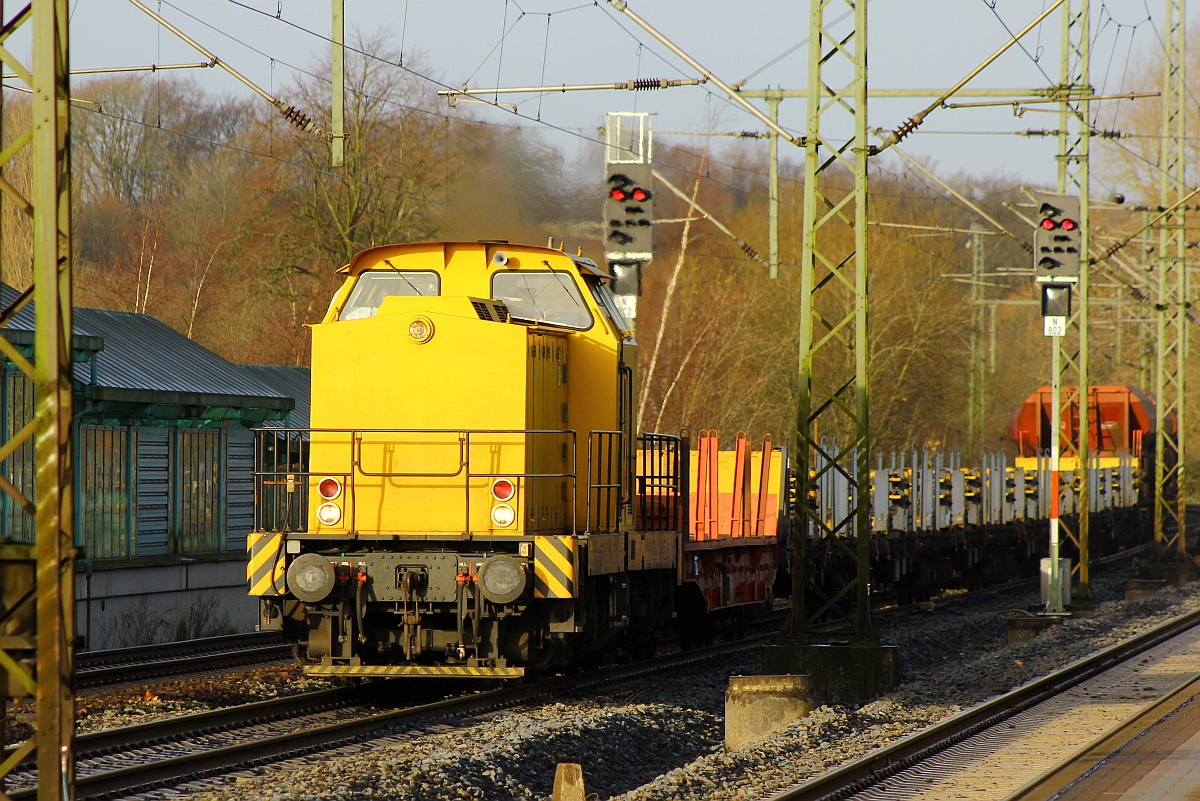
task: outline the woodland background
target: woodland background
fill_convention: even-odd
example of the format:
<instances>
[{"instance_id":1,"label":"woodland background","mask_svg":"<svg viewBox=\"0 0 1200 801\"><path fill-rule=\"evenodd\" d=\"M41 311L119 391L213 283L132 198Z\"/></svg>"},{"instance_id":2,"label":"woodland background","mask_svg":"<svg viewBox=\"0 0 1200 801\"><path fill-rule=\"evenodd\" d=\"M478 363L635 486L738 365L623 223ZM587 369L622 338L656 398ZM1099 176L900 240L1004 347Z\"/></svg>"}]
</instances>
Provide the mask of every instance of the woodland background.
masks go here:
<instances>
[{"instance_id":1,"label":"woodland background","mask_svg":"<svg viewBox=\"0 0 1200 801\"><path fill-rule=\"evenodd\" d=\"M435 239L496 239L543 244L550 238L601 262L603 154L596 146L587 164L544 143L538 130L471 119L381 60L348 59L346 165L329 168L328 145L296 131L275 109L256 99L210 96L195 81L159 75L73 81L73 159L76 304L151 314L234 362L304 365L308 359L307 323L320 319L338 282L334 271L360 249L381 243ZM1009 415L1033 389L1049 381L1050 345L1034 305L994 305L994 338L985 340L985 434L971 443L967 429L972 325L972 224L987 225L923 173L893 157L877 159L871 166L870 291L871 420L876 449L926 444L977 451L1009 447L1005 433ZM709 428L789 440L794 429L802 191L801 152L786 154L781 183L781 276L776 280L712 225L688 218L688 206L659 188L656 225L655 260L645 271L637 334L642 347L643 426L662 431ZM767 146L764 140L737 141L700 150L657 139L656 168L765 256L767 247ZM1093 186L1120 186L1127 204L1093 206L1093 237L1118 237L1142 225L1136 204L1156 204L1157 100L1121 105L1117 140L1093 141ZM1122 301L1092 311L1091 368L1093 384L1139 384L1152 393L1153 309L1099 268L1092 276L1093 297ZM987 300L1035 300L1029 256L1013 237L983 236ZM1021 238L1033 231L1012 210L1033 211L1013 176L939 175ZM5 233L0 278L18 286L31 280L27 237ZM294 84L280 95L319 120L328 119L328 83ZM27 220L6 198L0 206L5 232L27 229ZM3 113L12 123L28 117L28 103L8 92ZM1138 90L1155 90L1162 67L1147 58ZM5 178L17 185L28 182L28 164L6 167ZM387 56L385 41L365 41L357 49ZM849 176L830 175L830 185L850 186ZM1044 189L1055 183L1050 163ZM1149 268L1149 252L1135 254Z\"/></svg>"}]
</instances>

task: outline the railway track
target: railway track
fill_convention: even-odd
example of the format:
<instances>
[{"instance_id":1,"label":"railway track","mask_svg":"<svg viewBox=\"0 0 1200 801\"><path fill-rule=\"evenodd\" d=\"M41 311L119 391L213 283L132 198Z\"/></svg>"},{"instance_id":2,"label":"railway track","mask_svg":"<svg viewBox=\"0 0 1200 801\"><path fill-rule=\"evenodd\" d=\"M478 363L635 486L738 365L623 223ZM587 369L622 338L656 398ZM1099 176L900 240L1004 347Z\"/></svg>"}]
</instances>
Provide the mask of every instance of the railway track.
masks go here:
<instances>
[{"instance_id":1,"label":"railway track","mask_svg":"<svg viewBox=\"0 0 1200 801\"><path fill-rule=\"evenodd\" d=\"M247 633L130 648L78 653L76 657L76 689L91 689L155 679L199 674L242 667L291 662L293 658L292 648L277 633ZM937 599L936 605L953 604L974 594L1004 592L1034 585L1039 579L1033 577L1020 579L969 593ZM1143 546L1093 562L1096 570L1118 569L1148 550L1149 546ZM768 615L765 625L761 620L751 622L755 629L763 630L782 622L781 614ZM886 598L879 605L876 611L890 611L898 607ZM919 604L907 608L916 609L923 605ZM1200 521L1200 507L1196 511Z\"/></svg>"},{"instance_id":2,"label":"railway track","mask_svg":"<svg viewBox=\"0 0 1200 801\"><path fill-rule=\"evenodd\" d=\"M79 653L76 657L75 681L77 689L95 688L145 680L202 673L290 660L293 650L275 633L249 633L122 649Z\"/></svg>"},{"instance_id":3,"label":"railway track","mask_svg":"<svg viewBox=\"0 0 1200 801\"><path fill-rule=\"evenodd\" d=\"M367 697L353 688L254 704L82 736L77 739L81 798L113 796L159 785L176 784L187 778L230 772L246 763L328 748L364 738L389 726L414 725L424 718L446 715L458 716L490 706L501 707L520 703L523 698L504 699L503 695L481 694L466 701L439 698L442 693L429 681L403 683L420 690L422 700L439 697L437 704L416 704L415 699ZM231 639L214 648L210 645L189 646L187 658L233 646ZM658 660L647 667L634 666L623 670L640 670L639 676L673 665ZM566 688L547 685L534 688L531 695ZM32 797L32 793L10 785L14 797ZM716 651L754 647L754 642L742 642ZM690 662L707 651L691 652L683 659ZM778 631L778 619L763 627L773 633ZM31 772L21 779L30 783L36 779ZM396 684L390 692L399 693L404 690ZM297 736L300 730L308 730L308 737ZM530 688L520 687L517 692L528 692ZM141 750L131 757L128 752Z\"/></svg>"},{"instance_id":4,"label":"railway track","mask_svg":"<svg viewBox=\"0 0 1200 801\"><path fill-rule=\"evenodd\" d=\"M739 650L760 647L772 634L575 675L462 695L451 683L434 680L382 682L290 697L83 735L76 740L76 792L79 799L117 797L238 770L260 761L280 759L332 748L376 736L398 726L412 725L426 719L448 717L460 720L487 710L512 707L546 694L634 680ZM36 798L36 767L29 763L10 773L7 794L12 800Z\"/></svg>"},{"instance_id":5,"label":"railway track","mask_svg":"<svg viewBox=\"0 0 1200 801\"><path fill-rule=\"evenodd\" d=\"M771 801L811 801L837 799L860 801L918 797L926 801L976 799L982 801L1005 797L1137 712L1151 699L1169 694L1183 681L1200 673L1200 611L1182 617L955 716L946 721L772 797Z\"/></svg>"}]
</instances>

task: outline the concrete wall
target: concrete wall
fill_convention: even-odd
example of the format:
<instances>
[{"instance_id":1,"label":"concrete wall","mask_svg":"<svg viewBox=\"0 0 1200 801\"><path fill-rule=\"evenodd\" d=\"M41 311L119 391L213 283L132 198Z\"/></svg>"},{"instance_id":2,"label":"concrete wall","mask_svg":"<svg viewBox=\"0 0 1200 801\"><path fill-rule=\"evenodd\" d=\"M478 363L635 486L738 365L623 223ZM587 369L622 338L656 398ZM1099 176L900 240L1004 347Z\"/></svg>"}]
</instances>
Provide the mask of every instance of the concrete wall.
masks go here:
<instances>
[{"instance_id":1,"label":"concrete wall","mask_svg":"<svg viewBox=\"0 0 1200 801\"><path fill-rule=\"evenodd\" d=\"M76 631L83 640L83 650L111 649L254 630L258 614L257 599L246 595L245 557L214 561L182 560L167 563L100 569L94 569L89 582L83 563L76 566Z\"/></svg>"}]
</instances>

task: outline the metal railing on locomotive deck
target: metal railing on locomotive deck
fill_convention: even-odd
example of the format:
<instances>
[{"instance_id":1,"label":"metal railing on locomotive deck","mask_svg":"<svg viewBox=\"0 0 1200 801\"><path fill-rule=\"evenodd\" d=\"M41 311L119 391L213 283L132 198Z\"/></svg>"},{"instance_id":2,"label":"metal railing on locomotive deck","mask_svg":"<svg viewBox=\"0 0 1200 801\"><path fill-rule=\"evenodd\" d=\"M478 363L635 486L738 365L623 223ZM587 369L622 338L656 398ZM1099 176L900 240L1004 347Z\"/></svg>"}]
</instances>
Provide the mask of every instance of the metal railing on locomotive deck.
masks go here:
<instances>
[{"instance_id":1,"label":"metal railing on locomotive deck","mask_svg":"<svg viewBox=\"0 0 1200 801\"><path fill-rule=\"evenodd\" d=\"M308 497L308 429L265 428L255 430L254 481L254 528L258 531L307 531Z\"/></svg>"},{"instance_id":2,"label":"metal railing on locomotive deck","mask_svg":"<svg viewBox=\"0 0 1200 801\"><path fill-rule=\"evenodd\" d=\"M307 502L310 476L342 478L347 498L355 497L355 477L396 478L463 479L464 535L471 534L471 482L478 479L509 478L528 484L530 480L564 479L570 482L570 508L575 509L577 474L573 471L551 472L507 471L502 473L471 470L472 437L491 436L521 437L520 445L528 447L529 437L549 436L566 437L569 441L569 465L577 464L575 431L567 429L544 430L506 429L442 429L324 428L284 429L256 429L255 512L255 530L282 530L305 533L308 529ZM445 441L404 444L451 447L457 450L443 470L365 470L363 464L362 453L364 434L407 436L416 435L445 436ZM337 469L312 471L308 459L315 435L345 435L345 442L328 441L319 444L324 447L344 447L348 449L347 463ZM347 503L346 529L357 532L354 503ZM297 441L305 444L303 455L291 444ZM571 533L575 532L576 519L574 513L570 517ZM287 443L281 455L279 448L280 442ZM285 488L281 499L279 487ZM279 467L282 455L284 468Z\"/></svg>"},{"instance_id":3,"label":"metal railing on locomotive deck","mask_svg":"<svg viewBox=\"0 0 1200 801\"><path fill-rule=\"evenodd\" d=\"M688 441L680 436L649 433L639 435L637 452L628 455L626 464L620 464L622 431L591 431L589 437L588 532L607 533L619 531L622 512L631 512L634 529L645 531L673 531L683 534L687 529L688 487Z\"/></svg>"},{"instance_id":4,"label":"metal railing on locomotive deck","mask_svg":"<svg viewBox=\"0 0 1200 801\"><path fill-rule=\"evenodd\" d=\"M635 528L646 531L675 531L684 535L688 532L689 495L690 489L689 462L690 440L686 437L649 433L640 435L635 471Z\"/></svg>"},{"instance_id":5,"label":"metal railing on locomotive deck","mask_svg":"<svg viewBox=\"0 0 1200 801\"><path fill-rule=\"evenodd\" d=\"M460 429L289 429L274 428L256 430L255 467L255 530L307 532L309 479L313 475L341 477L347 497L353 497L355 475L390 478L463 478L465 532L470 533L471 481L476 479L513 478L519 481L564 479L570 482L570 533L577 533L576 506L578 472L498 472L472 470L470 462L472 436L559 436L569 438L569 465L578 465L575 430ZM660 530L684 530L686 503L686 459L680 459L682 440L678 437L651 434L640 437L644 465L655 468L644 474L624 470L633 466L633 456L623 465L621 457L621 431L594 431L589 433L586 531L603 532L618 530L621 508L637 502L641 521L654 521ZM448 435L445 444L457 443L457 463L451 471L369 471L362 469L362 434L417 434ZM309 451L313 434L346 434L350 469L314 472L309 469ZM353 504L349 504L347 519L348 530L355 531ZM660 469L663 464L683 466L674 476ZM639 491L635 494L628 489L636 481Z\"/></svg>"}]
</instances>

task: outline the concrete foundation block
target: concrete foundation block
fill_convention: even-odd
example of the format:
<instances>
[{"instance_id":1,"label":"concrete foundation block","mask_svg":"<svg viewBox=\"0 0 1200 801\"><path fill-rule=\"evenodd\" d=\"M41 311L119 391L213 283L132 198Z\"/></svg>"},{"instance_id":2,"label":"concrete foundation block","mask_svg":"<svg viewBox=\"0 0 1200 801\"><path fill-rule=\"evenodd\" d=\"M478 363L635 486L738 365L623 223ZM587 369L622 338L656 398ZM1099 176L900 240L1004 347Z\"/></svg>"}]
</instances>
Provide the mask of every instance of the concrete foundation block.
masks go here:
<instances>
[{"instance_id":1,"label":"concrete foundation block","mask_svg":"<svg viewBox=\"0 0 1200 801\"><path fill-rule=\"evenodd\" d=\"M763 659L763 674L810 675L814 696L821 701L865 701L888 693L898 685L900 676L900 662L899 651L896 646L873 644L782 644L765 647Z\"/></svg>"},{"instance_id":2,"label":"concrete foundation block","mask_svg":"<svg viewBox=\"0 0 1200 801\"><path fill-rule=\"evenodd\" d=\"M1095 617L1098 612L1099 606L1095 601L1082 601L1077 598L1070 604L1069 611L1072 618L1078 619Z\"/></svg>"},{"instance_id":3,"label":"concrete foundation block","mask_svg":"<svg viewBox=\"0 0 1200 801\"><path fill-rule=\"evenodd\" d=\"M725 703L725 749L737 751L762 740L796 720L809 714L817 705L811 690L810 677L805 675L730 676Z\"/></svg>"},{"instance_id":4,"label":"concrete foundation block","mask_svg":"<svg viewBox=\"0 0 1200 801\"><path fill-rule=\"evenodd\" d=\"M1151 597L1160 589L1166 586L1168 582L1164 580L1152 579L1131 579L1124 582L1123 599L1127 601L1134 600L1139 600Z\"/></svg>"},{"instance_id":5,"label":"concrete foundation block","mask_svg":"<svg viewBox=\"0 0 1200 801\"><path fill-rule=\"evenodd\" d=\"M1051 627L1060 624L1070 617L1067 615L1015 615L1007 617L1006 643L1010 645L1032 640Z\"/></svg>"},{"instance_id":6,"label":"concrete foundation block","mask_svg":"<svg viewBox=\"0 0 1200 801\"><path fill-rule=\"evenodd\" d=\"M1072 599L1072 587L1071 582L1072 564L1070 559L1062 558L1059 561L1059 600L1062 607L1070 606ZM1049 603L1051 595L1050 582L1051 560L1043 557L1040 561L1040 602L1043 607Z\"/></svg>"},{"instance_id":7,"label":"concrete foundation block","mask_svg":"<svg viewBox=\"0 0 1200 801\"><path fill-rule=\"evenodd\" d=\"M1173 586L1180 586L1195 580L1197 576L1197 568L1191 561L1159 561L1152 559L1141 565L1138 572L1140 579L1151 581L1160 581Z\"/></svg>"}]
</instances>

